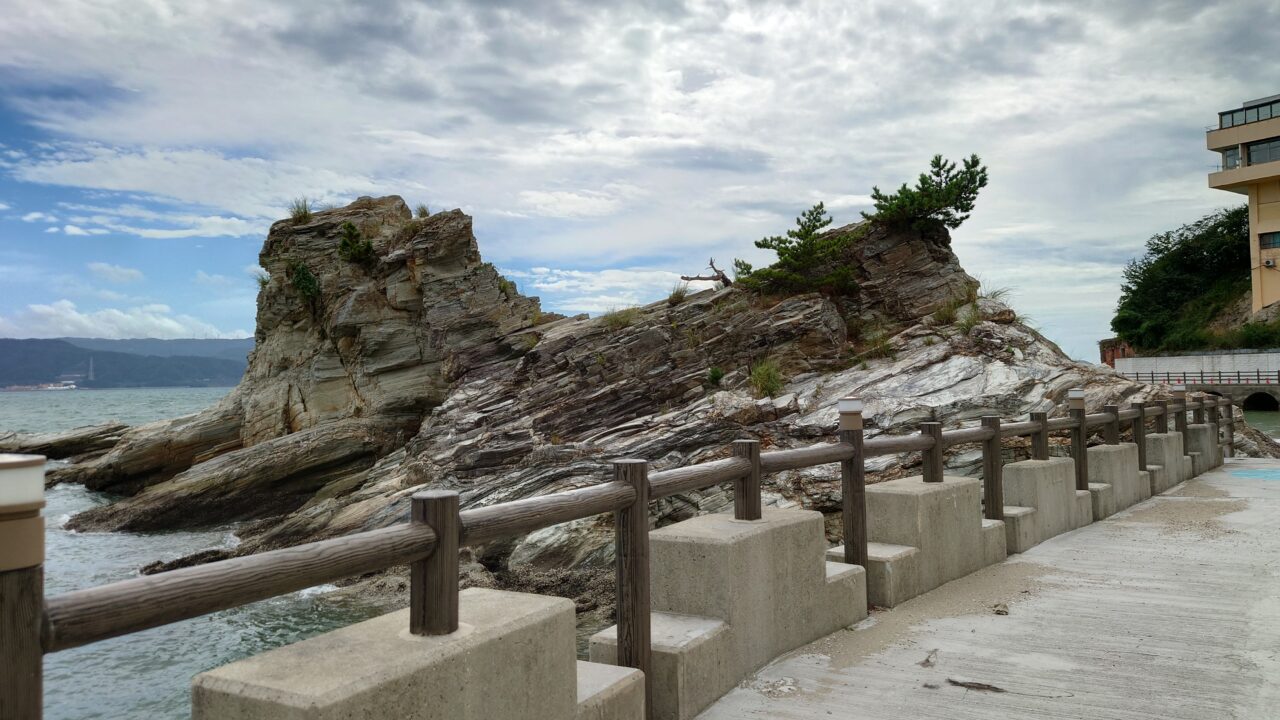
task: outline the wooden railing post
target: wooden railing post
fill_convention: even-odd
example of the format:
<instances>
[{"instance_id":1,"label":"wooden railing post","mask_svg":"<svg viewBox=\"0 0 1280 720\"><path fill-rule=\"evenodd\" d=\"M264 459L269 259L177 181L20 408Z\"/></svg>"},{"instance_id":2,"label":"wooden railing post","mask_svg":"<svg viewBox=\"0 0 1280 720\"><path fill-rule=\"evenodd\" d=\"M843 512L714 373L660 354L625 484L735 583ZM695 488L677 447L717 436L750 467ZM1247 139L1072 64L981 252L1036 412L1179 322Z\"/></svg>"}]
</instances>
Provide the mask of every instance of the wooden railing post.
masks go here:
<instances>
[{"instance_id":1,"label":"wooden railing post","mask_svg":"<svg viewBox=\"0 0 1280 720\"><path fill-rule=\"evenodd\" d=\"M1141 402L1133 402L1130 407L1138 412L1138 416L1132 421L1132 432L1134 441L1137 446L1138 454L1138 466L1140 471L1147 471L1147 450L1145 441L1146 425L1145 413L1146 407L1145 403Z\"/></svg>"},{"instance_id":2,"label":"wooden railing post","mask_svg":"<svg viewBox=\"0 0 1280 720\"><path fill-rule=\"evenodd\" d=\"M852 445L854 449L853 457L841 462L843 544L844 563L868 567L867 544L865 474L863 413L863 402L857 398L847 397L838 400L839 420L839 441Z\"/></svg>"},{"instance_id":3,"label":"wooden railing post","mask_svg":"<svg viewBox=\"0 0 1280 720\"><path fill-rule=\"evenodd\" d=\"M1235 423L1234 416L1234 402L1228 402L1224 408L1225 414L1227 449L1227 457L1234 457L1235 444L1234 439L1234 427Z\"/></svg>"},{"instance_id":4,"label":"wooden railing post","mask_svg":"<svg viewBox=\"0 0 1280 720\"><path fill-rule=\"evenodd\" d=\"M1068 396L1069 414L1075 423L1071 430L1071 452L1075 467L1076 489L1087 491L1089 487L1089 480L1086 448L1088 433L1086 424L1085 395L1083 388L1069 389Z\"/></svg>"},{"instance_id":5,"label":"wooden railing post","mask_svg":"<svg viewBox=\"0 0 1280 720\"><path fill-rule=\"evenodd\" d=\"M1118 445L1120 441L1119 407L1116 405L1105 405L1102 412L1112 414L1112 420L1108 422L1104 425L1104 442L1108 445Z\"/></svg>"},{"instance_id":6,"label":"wooden railing post","mask_svg":"<svg viewBox=\"0 0 1280 720\"><path fill-rule=\"evenodd\" d=\"M615 524L617 647L617 665L641 670L645 676L645 698L646 717L653 717L653 682L651 656L651 640L649 542L649 501L650 491L647 462L635 459L621 459L613 462L613 479L634 488L635 498L631 505L615 512Z\"/></svg>"},{"instance_id":7,"label":"wooden railing post","mask_svg":"<svg viewBox=\"0 0 1280 720\"><path fill-rule=\"evenodd\" d=\"M1170 404L1168 400L1154 401L1153 405L1159 407L1161 411L1156 420L1156 431L1159 435L1168 433L1168 423L1170 411Z\"/></svg>"},{"instance_id":8,"label":"wooden railing post","mask_svg":"<svg viewBox=\"0 0 1280 720\"><path fill-rule=\"evenodd\" d=\"M1029 414L1031 421L1039 424L1039 429L1031 435L1031 455L1033 460L1049 460L1049 454L1048 427L1047 429L1048 417L1048 412L1033 412Z\"/></svg>"},{"instance_id":9,"label":"wooden railing post","mask_svg":"<svg viewBox=\"0 0 1280 720\"><path fill-rule=\"evenodd\" d=\"M1195 424L1205 424L1205 393L1196 393L1193 397L1193 402L1199 403L1197 407L1193 410L1192 421Z\"/></svg>"},{"instance_id":10,"label":"wooden railing post","mask_svg":"<svg viewBox=\"0 0 1280 720\"><path fill-rule=\"evenodd\" d=\"M459 543L461 528L459 494L453 491L431 490L415 493L411 499L411 523L429 525L437 538L435 547L429 557L411 564L410 593L410 632L416 635L445 635L457 631L459 621Z\"/></svg>"},{"instance_id":11,"label":"wooden railing post","mask_svg":"<svg viewBox=\"0 0 1280 720\"><path fill-rule=\"evenodd\" d=\"M943 464L943 447L942 424L938 422L925 422L920 424L921 434L933 439L933 444L929 449L922 451L922 473L924 482L943 482L944 471Z\"/></svg>"},{"instance_id":12,"label":"wooden railing post","mask_svg":"<svg viewBox=\"0 0 1280 720\"><path fill-rule=\"evenodd\" d=\"M984 441L983 448L984 509L986 518L992 520L1004 520L1002 466L1001 420L999 416L982 416L981 421L982 426L993 430L993 436Z\"/></svg>"},{"instance_id":13,"label":"wooden railing post","mask_svg":"<svg viewBox=\"0 0 1280 720\"><path fill-rule=\"evenodd\" d=\"M1175 386L1173 390L1174 402L1177 408L1177 412L1174 416L1174 425L1175 431L1185 436L1187 427L1187 419L1186 415L1187 409L1187 394L1185 386Z\"/></svg>"},{"instance_id":14,"label":"wooden railing post","mask_svg":"<svg viewBox=\"0 0 1280 720\"><path fill-rule=\"evenodd\" d=\"M734 508L735 520L760 520L762 516L760 455L760 444L758 440L745 439L735 441L733 447L733 455L750 463L751 467L750 471L736 480L734 484Z\"/></svg>"},{"instance_id":15,"label":"wooden railing post","mask_svg":"<svg viewBox=\"0 0 1280 720\"><path fill-rule=\"evenodd\" d=\"M42 714L42 660L41 629L44 605L43 588L44 528L41 510L44 505L44 456L0 454L0 718L7 720L38 720Z\"/></svg>"}]
</instances>

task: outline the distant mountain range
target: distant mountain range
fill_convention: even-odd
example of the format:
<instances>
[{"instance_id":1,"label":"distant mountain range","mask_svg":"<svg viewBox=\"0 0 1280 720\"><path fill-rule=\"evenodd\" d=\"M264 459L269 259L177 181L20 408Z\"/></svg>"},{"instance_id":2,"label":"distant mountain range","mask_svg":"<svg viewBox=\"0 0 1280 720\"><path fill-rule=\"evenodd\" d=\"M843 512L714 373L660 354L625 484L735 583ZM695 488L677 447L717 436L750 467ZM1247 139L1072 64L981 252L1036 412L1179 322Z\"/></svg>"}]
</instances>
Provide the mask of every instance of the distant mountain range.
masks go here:
<instances>
[{"instance_id":1,"label":"distant mountain range","mask_svg":"<svg viewBox=\"0 0 1280 720\"><path fill-rule=\"evenodd\" d=\"M114 340L79 338L45 339L16 339L0 338L0 387L37 385L70 380L81 388L233 386L238 383L247 365L247 354L253 347L254 339L216 340L187 339L169 340L144 339L130 340Z\"/></svg>"}]
</instances>

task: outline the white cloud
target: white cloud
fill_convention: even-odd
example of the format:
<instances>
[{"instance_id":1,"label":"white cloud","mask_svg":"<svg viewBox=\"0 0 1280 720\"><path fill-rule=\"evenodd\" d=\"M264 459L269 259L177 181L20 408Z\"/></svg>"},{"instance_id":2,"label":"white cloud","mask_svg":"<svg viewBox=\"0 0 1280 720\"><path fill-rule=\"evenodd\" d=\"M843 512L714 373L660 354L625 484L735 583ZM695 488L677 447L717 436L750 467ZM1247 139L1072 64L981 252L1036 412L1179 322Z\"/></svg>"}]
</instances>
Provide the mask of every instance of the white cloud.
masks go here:
<instances>
[{"instance_id":1,"label":"white cloud","mask_svg":"<svg viewBox=\"0 0 1280 720\"><path fill-rule=\"evenodd\" d=\"M650 268L609 269L589 271L535 267L527 271L503 270L503 274L516 280L524 293L541 295L545 308L568 313L588 312L598 313L621 307L645 304L666 296L676 284L681 283L680 273ZM711 282L697 281L688 285L694 292L714 286Z\"/></svg>"},{"instance_id":2,"label":"white cloud","mask_svg":"<svg viewBox=\"0 0 1280 720\"><path fill-rule=\"evenodd\" d=\"M66 235L75 236L87 236L91 234L90 232L75 225L68 224L63 226L62 230Z\"/></svg>"},{"instance_id":3,"label":"white cloud","mask_svg":"<svg viewBox=\"0 0 1280 720\"><path fill-rule=\"evenodd\" d=\"M62 232L57 226L52 226L45 229L44 232L49 234Z\"/></svg>"},{"instance_id":4,"label":"white cloud","mask_svg":"<svg viewBox=\"0 0 1280 720\"><path fill-rule=\"evenodd\" d=\"M118 284L125 284L144 280L144 274L137 269L101 262L91 262L86 266L94 275L106 281Z\"/></svg>"},{"instance_id":5,"label":"white cloud","mask_svg":"<svg viewBox=\"0 0 1280 720\"><path fill-rule=\"evenodd\" d=\"M37 211L33 211L25 214L21 218L22 221L31 223L32 222L56 222L59 220L56 216Z\"/></svg>"},{"instance_id":6,"label":"white cloud","mask_svg":"<svg viewBox=\"0 0 1280 720\"><path fill-rule=\"evenodd\" d=\"M245 337L251 334L241 330L225 332L208 323L185 314L175 314L167 305L151 304L122 309L110 308L88 312L79 311L73 302L64 299L48 304L32 304L11 315L0 315L0 336L41 338L70 336L110 338L204 338Z\"/></svg>"},{"instance_id":7,"label":"white cloud","mask_svg":"<svg viewBox=\"0 0 1280 720\"><path fill-rule=\"evenodd\" d=\"M528 190L520 192L518 196L518 205L532 214L548 217L563 218L584 218L611 215L618 211L631 199L642 194L637 187L618 184L610 184L603 187L601 191L584 190L572 191L540 191Z\"/></svg>"},{"instance_id":8,"label":"white cloud","mask_svg":"<svg viewBox=\"0 0 1280 720\"><path fill-rule=\"evenodd\" d=\"M10 205L4 202L0 202L0 211L5 211L11 209Z\"/></svg>"},{"instance_id":9,"label":"white cloud","mask_svg":"<svg viewBox=\"0 0 1280 720\"><path fill-rule=\"evenodd\" d=\"M231 278L220 274L211 274L201 270L197 270L194 280L197 284L209 287L230 287L239 284Z\"/></svg>"}]
</instances>

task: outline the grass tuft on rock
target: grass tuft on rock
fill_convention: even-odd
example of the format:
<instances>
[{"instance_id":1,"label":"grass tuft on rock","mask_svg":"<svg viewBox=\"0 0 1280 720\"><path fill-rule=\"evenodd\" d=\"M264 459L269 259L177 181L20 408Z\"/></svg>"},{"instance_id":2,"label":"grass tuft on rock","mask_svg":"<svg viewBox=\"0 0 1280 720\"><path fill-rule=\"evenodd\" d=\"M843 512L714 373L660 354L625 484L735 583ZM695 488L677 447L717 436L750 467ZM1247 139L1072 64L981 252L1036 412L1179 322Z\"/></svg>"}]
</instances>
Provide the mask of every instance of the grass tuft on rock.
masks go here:
<instances>
[{"instance_id":1,"label":"grass tuft on rock","mask_svg":"<svg viewBox=\"0 0 1280 720\"><path fill-rule=\"evenodd\" d=\"M626 308L612 309L602 315L601 319L605 326L612 330L620 330L631 326L638 318L640 313L639 308L631 307Z\"/></svg>"},{"instance_id":2,"label":"grass tuft on rock","mask_svg":"<svg viewBox=\"0 0 1280 720\"><path fill-rule=\"evenodd\" d=\"M290 204L288 208L289 214L293 222L298 223L308 222L312 217L312 205L310 200L304 196L304 197L295 198Z\"/></svg>"},{"instance_id":3,"label":"grass tuft on rock","mask_svg":"<svg viewBox=\"0 0 1280 720\"><path fill-rule=\"evenodd\" d=\"M785 382L778 364L771 357L755 362L750 368L749 381L753 389L758 397L773 397L783 389Z\"/></svg>"}]
</instances>

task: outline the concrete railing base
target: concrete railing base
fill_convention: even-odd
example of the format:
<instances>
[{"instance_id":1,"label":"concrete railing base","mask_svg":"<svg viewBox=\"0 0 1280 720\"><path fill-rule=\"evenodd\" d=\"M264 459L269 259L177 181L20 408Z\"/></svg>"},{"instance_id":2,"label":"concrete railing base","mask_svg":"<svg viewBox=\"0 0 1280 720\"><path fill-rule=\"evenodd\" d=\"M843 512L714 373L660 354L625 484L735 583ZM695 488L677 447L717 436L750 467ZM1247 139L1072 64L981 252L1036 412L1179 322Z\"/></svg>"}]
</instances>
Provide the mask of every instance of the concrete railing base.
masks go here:
<instances>
[{"instance_id":1,"label":"concrete railing base","mask_svg":"<svg viewBox=\"0 0 1280 720\"><path fill-rule=\"evenodd\" d=\"M824 561L825 541L823 515L804 510L766 510L761 521L741 521L724 514L704 515L650 532L652 627L652 667L653 719L674 720L690 719L764 665L783 654L867 617L866 573L862 567ZM613 663L617 655L616 625L591 637L590 657L593 662Z\"/></svg>"},{"instance_id":2,"label":"concrete railing base","mask_svg":"<svg viewBox=\"0 0 1280 720\"><path fill-rule=\"evenodd\" d=\"M1095 502L1093 517L1096 521L1136 504L1150 495L1149 479L1138 470L1138 449L1135 443L1123 443L1115 445L1105 445L1088 448L1086 454L1090 479L1095 482L1110 486L1111 503L1108 508L1106 501Z\"/></svg>"},{"instance_id":3,"label":"concrete railing base","mask_svg":"<svg viewBox=\"0 0 1280 720\"><path fill-rule=\"evenodd\" d=\"M1051 458L1047 460L1027 460L1006 465L1003 469L1006 528L1009 553L1021 553L1043 541L1092 521L1093 500L1090 491L1076 491L1074 462L1069 458Z\"/></svg>"},{"instance_id":4,"label":"concrete railing base","mask_svg":"<svg viewBox=\"0 0 1280 720\"><path fill-rule=\"evenodd\" d=\"M421 720L453 720L464 718L563 720L576 715L578 670L575 655L573 602L562 598L475 588L460 592L459 631L444 636L414 636L409 633L409 610L395 612L201 673L192 680L192 717L196 720L345 720L349 718L391 718Z\"/></svg>"},{"instance_id":5,"label":"concrete railing base","mask_svg":"<svg viewBox=\"0 0 1280 720\"><path fill-rule=\"evenodd\" d=\"M1189 459L1185 456L1182 433L1170 432L1168 433L1150 433L1145 436L1147 444L1147 456L1149 465L1157 465L1164 469L1164 476L1159 484L1153 488L1153 494L1159 494L1191 477L1192 468Z\"/></svg>"}]
</instances>

